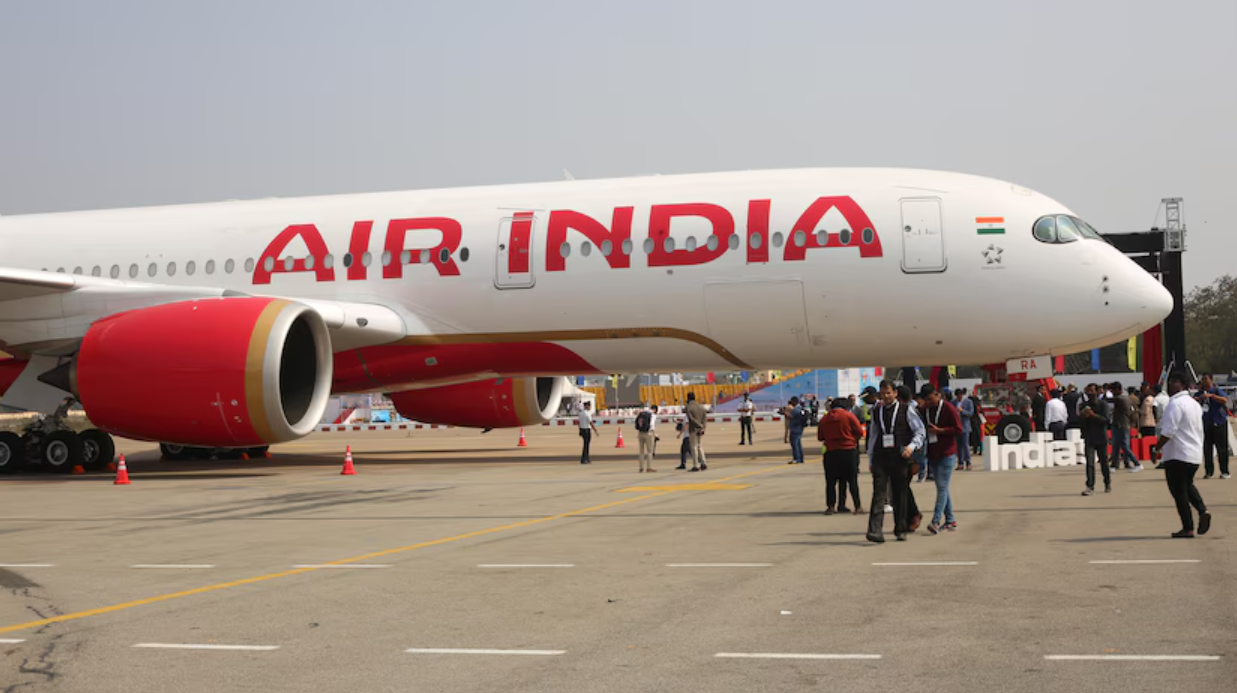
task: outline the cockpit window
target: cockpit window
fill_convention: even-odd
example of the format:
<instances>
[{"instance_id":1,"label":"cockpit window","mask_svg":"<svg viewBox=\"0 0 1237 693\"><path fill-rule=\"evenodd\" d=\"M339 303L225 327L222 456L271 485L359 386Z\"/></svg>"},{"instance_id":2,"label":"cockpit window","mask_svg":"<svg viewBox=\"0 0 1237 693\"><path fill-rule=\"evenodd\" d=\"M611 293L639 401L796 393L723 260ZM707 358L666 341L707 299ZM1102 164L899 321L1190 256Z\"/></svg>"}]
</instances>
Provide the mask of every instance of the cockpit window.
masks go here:
<instances>
[{"instance_id":1,"label":"cockpit window","mask_svg":"<svg viewBox=\"0 0 1237 693\"><path fill-rule=\"evenodd\" d=\"M1101 234L1088 224L1080 219L1065 215L1044 216L1035 222L1033 229L1033 234L1036 239L1042 242L1056 244L1063 244L1072 242L1082 239L1093 239L1107 242Z\"/></svg>"}]
</instances>

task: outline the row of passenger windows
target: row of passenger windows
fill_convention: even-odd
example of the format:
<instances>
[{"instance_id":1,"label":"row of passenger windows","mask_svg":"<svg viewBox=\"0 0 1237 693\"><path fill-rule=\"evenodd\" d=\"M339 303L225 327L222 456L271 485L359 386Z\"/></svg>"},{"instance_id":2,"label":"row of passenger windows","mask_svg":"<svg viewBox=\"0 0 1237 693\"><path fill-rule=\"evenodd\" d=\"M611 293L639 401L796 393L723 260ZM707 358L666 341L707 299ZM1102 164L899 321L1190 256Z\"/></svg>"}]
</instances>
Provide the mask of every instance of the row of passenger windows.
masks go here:
<instances>
[{"instance_id":1,"label":"row of passenger windows","mask_svg":"<svg viewBox=\"0 0 1237 693\"><path fill-rule=\"evenodd\" d=\"M421 250L415 258L410 250L404 250L399 257L403 264L430 264L432 257L430 250ZM222 273L231 275L235 272L237 265L236 260L228 259L222 264ZM288 256L279 262L285 271L291 271L299 258ZM214 275L217 269L216 260L208 260L202 266L203 274ZM194 261L187 261L183 267L185 275L192 276L198 272L198 264ZM152 262L146 268L146 275L153 278L159 275L161 264ZM137 279L141 272L140 264L131 264L127 269L128 278ZM360 256L359 262L363 267L371 267L374 257L369 251ZM177 263L169 262L164 269L167 277L176 276L179 270ZM392 264L393 256L390 251L385 251L380 255L381 266L386 267ZM267 273L275 270L277 261L269 256L262 262ZM439 250L438 263L446 263L452 257L446 248ZM335 266L335 257L329 253L323 259L323 267L330 269ZM243 264L245 273L252 273L256 265L255 260L249 257ZM112 265L109 276L114 279L121 278L122 269L120 265ZM345 268L351 267L355 261L353 254L349 253L343 256L342 263ZM457 256L461 262L467 262L470 256L469 248L461 248ZM313 270L316 266L316 257L309 256L304 259L306 269ZM94 266L90 271L90 276L103 277L103 266ZM83 275L86 271L80 266L73 269L72 274ZM55 270L60 273L66 273L66 267Z\"/></svg>"},{"instance_id":2,"label":"row of passenger windows","mask_svg":"<svg viewBox=\"0 0 1237 693\"><path fill-rule=\"evenodd\" d=\"M790 239L794 245L800 247L807 243L807 234L803 231L796 231ZM777 249L785 245L785 236L780 232L774 232L771 237L771 245ZM645 255L652 254L656 247L656 240L647 237L643 242L642 249ZM607 258L615 251L611 241L605 240L599 247L601 254ZM695 236L686 238L683 249L689 252L697 250L699 243ZM618 250L624 255L631 255L634 249L633 242L629 239L623 241ZM668 237L662 241L664 252L675 252L677 244L674 238ZM711 251L717 251L720 241L716 235L710 235L704 245ZM864 244L871 244L875 238L875 233L868 227L861 233L861 239ZM763 245L762 236L753 234L749 238L749 244L752 249L758 249ZM817 245L824 246L828 240L828 231L821 230L815 233ZM737 234L732 234L728 240L728 248L735 251L739 248L741 241ZM849 245L852 240L851 230L844 229L839 233L842 245ZM592 253L593 245L585 240L580 246L580 254L586 258ZM571 243L563 242L558 251L563 258L571 255Z\"/></svg>"},{"instance_id":3,"label":"row of passenger windows","mask_svg":"<svg viewBox=\"0 0 1237 693\"><path fill-rule=\"evenodd\" d=\"M430 250L422 250L414 257L411 250L404 250L399 257L402 264L430 264L432 257ZM807 244L807 234L803 230L792 233L791 241L797 248ZM787 238L780 232L774 232L769 240L773 248L781 248L785 243ZM876 236L871 228L864 228L859 237L865 246L874 242ZM629 257L634 251L633 242L629 238L620 244L617 251ZM602 256L609 257L617 250L609 239L599 245ZM214 275L217 270L216 260L208 260L200 267L205 275ZM183 267L184 275L193 276L199 271L196 261L187 261ZM709 235L704 245L711 251L716 251L721 243L716 235ZM656 247L654 239L646 237L641 248L646 255L652 254ZM580 256L589 257L593 249L593 243L584 240L579 246ZM683 249L689 252L698 250L699 241L693 236L686 239ZM279 261L285 271L292 271L298 258L289 256ZM235 260L229 259L223 262L222 270L224 274L234 274L237 264ZM176 276L180 269L176 262L168 262L164 269L166 277ZM151 278L159 276L160 264L152 262L146 266L146 275ZM129 279L137 279L141 273L140 264L131 264L126 271ZM675 239L668 237L662 241L664 252L675 252L677 245ZM384 251L379 258L383 267L390 266L395 258L390 251ZM754 234L748 238L751 249L759 249L763 245L762 236ZM839 234L842 245L849 245L852 241L852 231L844 228ZM739 234L731 234L728 240L729 250L737 250L741 243ZM364 252L358 260L363 267L370 267L374 259L370 252ZM828 241L828 231L822 230L815 233L817 245L824 246ZM438 250L438 262L442 264L450 261L451 255L446 248ZM565 241L558 249L563 258L571 256L572 246ZM264 260L264 269L268 272L275 271L277 260L269 257ZM113 265L108 275L115 280L121 278L122 269L121 265ZM335 257L328 253L323 259L323 267L330 269L335 266ZM245 273L253 273L256 261L249 257L243 264ZM458 253L459 262L468 262L470 255L469 248L461 248ZM351 267L355 260L353 254L349 253L342 257L343 268ZM304 258L306 270L315 270L316 262L314 255ZM94 266L90 271L90 276L103 277L103 266ZM73 268L72 274L83 275L84 267ZM65 273L67 269L60 267L56 272Z\"/></svg>"},{"instance_id":4,"label":"row of passenger windows","mask_svg":"<svg viewBox=\"0 0 1237 693\"><path fill-rule=\"evenodd\" d=\"M1033 228L1034 237L1041 242L1056 244L1070 243L1085 238L1100 240L1107 240L1092 227L1081 219L1065 215L1044 216L1037 220Z\"/></svg>"}]
</instances>

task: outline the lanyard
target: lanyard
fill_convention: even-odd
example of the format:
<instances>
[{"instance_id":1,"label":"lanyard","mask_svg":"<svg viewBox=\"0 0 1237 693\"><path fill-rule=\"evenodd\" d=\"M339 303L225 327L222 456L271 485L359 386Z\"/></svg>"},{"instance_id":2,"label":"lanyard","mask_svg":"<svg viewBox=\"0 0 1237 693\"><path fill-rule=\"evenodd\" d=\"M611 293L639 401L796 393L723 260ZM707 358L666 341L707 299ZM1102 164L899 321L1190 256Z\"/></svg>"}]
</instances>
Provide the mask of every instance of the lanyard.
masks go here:
<instances>
[{"instance_id":1,"label":"lanyard","mask_svg":"<svg viewBox=\"0 0 1237 693\"><path fill-rule=\"evenodd\" d=\"M900 402L896 402L893 410L893 414L889 426L896 429L896 417L898 413L900 405ZM881 411L881 415L878 417L880 421L882 434L888 433L890 429L886 427L883 414L886 408L882 406Z\"/></svg>"},{"instance_id":2,"label":"lanyard","mask_svg":"<svg viewBox=\"0 0 1237 693\"><path fill-rule=\"evenodd\" d=\"M942 399L938 406L936 411L936 415L932 423L933 426L937 426L939 422L940 415L944 405L944 400Z\"/></svg>"}]
</instances>

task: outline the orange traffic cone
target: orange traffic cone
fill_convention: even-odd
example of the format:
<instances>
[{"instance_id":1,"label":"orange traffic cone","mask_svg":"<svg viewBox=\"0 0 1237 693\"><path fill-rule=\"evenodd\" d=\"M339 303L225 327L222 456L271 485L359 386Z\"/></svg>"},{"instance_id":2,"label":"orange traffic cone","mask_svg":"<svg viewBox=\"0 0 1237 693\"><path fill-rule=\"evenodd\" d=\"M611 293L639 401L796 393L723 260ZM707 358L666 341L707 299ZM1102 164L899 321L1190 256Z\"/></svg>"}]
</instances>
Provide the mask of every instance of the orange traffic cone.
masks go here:
<instances>
[{"instance_id":1,"label":"orange traffic cone","mask_svg":"<svg viewBox=\"0 0 1237 693\"><path fill-rule=\"evenodd\" d=\"M528 447L528 444L526 440L524 428L521 428L520 431L519 441L517 447L522 447L520 448Z\"/></svg>"},{"instance_id":2,"label":"orange traffic cone","mask_svg":"<svg viewBox=\"0 0 1237 693\"><path fill-rule=\"evenodd\" d=\"M621 428L619 428L617 437L616 448L626 448Z\"/></svg>"},{"instance_id":3,"label":"orange traffic cone","mask_svg":"<svg viewBox=\"0 0 1237 693\"><path fill-rule=\"evenodd\" d=\"M116 477L114 481L114 485L127 485L131 484L129 477L125 458L122 453L119 458Z\"/></svg>"},{"instance_id":4,"label":"orange traffic cone","mask_svg":"<svg viewBox=\"0 0 1237 693\"><path fill-rule=\"evenodd\" d=\"M80 475L85 474L84 466L80 465L76 465L71 469L71 474L76 475Z\"/></svg>"},{"instance_id":5,"label":"orange traffic cone","mask_svg":"<svg viewBox=\"0 0 1237 693\"><path fill-rule=\"evenodd\" d=\"M347 446L344 465L340 475L356 475L350 446Z\"/></svg>"}]
</instances>

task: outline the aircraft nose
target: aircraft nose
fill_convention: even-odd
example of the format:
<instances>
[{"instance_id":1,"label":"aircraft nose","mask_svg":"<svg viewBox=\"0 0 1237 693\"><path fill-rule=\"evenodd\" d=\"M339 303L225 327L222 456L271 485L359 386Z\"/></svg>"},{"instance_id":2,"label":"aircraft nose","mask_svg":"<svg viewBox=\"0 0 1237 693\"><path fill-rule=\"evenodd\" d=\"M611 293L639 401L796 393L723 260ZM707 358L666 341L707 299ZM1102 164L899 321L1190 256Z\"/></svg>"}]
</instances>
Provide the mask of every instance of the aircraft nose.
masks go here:
<instances>
[{"instance_id":1,"label":"aircraft nose","mask_svg":"<svg viewBox=\"0 0 1237 693\"><path fill-rule=\"evenodd\" d=\"M1134 278L1134 288L1133 295L1135 308L1138 312L1138 322L1143 328L1147 329L1162 322L1172 311L1174 307L1174 301L1172 295L1160 282L1141 268L1135 267L1138 276Z\"/></svg>"}]
</instances>

